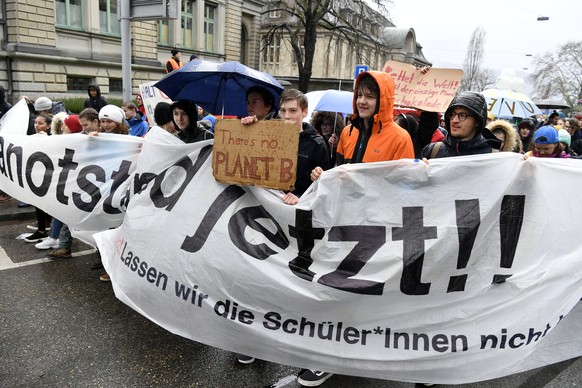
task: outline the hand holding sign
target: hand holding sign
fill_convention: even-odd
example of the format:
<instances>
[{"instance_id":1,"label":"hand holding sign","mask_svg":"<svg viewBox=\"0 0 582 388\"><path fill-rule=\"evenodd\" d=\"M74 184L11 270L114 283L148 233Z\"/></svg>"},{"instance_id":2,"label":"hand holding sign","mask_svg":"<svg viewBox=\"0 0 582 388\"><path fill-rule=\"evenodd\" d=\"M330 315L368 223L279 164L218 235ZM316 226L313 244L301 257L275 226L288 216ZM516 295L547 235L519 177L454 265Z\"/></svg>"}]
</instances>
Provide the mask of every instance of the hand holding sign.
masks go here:
<instances>
[{"instance_id":1,"label":"hand holding sign","mask_svg":"<svg viewBox=\"0 0 582 388\"><path fill-rule=\"evenodd\" d=\"M246 125L237 120L219 120L216 125L213 149L213 173L216 180L220 182L241 185L252 185L269 188L288 190L292 188L295 182L297 163L297 153L299 141L298 128L295 124L278 120L270 120Z\"/></svg>"},{"instance_id":2,"label":"hand holding sign","mask_svg":"<svg viewBox=\"0 0 582 388\"><path fill-rule=\"evenodd\" d=\"M439 112L443 112L448 106L455 95L464 71L456 69L430 69L430 71L426 68L418 69L412 65L389 60L385 65L383 71L390 74L393 77L395 85L395 105L400 106L416 108L426 111Z\"/></svg>"}]
</instances>

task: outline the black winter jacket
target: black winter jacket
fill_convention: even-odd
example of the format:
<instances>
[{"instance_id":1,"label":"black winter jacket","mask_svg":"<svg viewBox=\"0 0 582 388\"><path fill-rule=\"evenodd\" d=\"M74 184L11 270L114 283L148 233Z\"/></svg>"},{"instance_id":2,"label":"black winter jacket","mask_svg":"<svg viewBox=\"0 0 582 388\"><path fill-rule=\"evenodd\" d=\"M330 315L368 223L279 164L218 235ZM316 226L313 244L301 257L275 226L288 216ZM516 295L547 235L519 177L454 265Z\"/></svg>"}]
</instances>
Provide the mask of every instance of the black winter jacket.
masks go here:
<instances>
[{"instance_id":1,"label":"black winter jacket","mask_svg":"<svg viewBox=\"0 0 582 388\"><path fill-rule=\"evenodd\" d=\"M423 157L429 159L431 158L431 154L436 144L441 143L440 147L434 158L484 154L493 152L491 141L486 139L480 134L467 141L461 141L453 138L448 133L443 141L429 144L423 150Z\"/></svg>"},{"instance_id":2,"label":"black winter jacket","mask_svg":"<svg viewBox=\"0 0 582 388\"><path fill-rule=\"evenodd\" d=\"M89 97L84 102L84 108L92 108L99 112L101 108L109 104L105 98L101 96L100 88L98 84L93 83L88 86L87 91ZM90 88L94 88L98 91L95 97L92 97L89 91Z\"/></svg>"},{"instance_id":3,"label":"black winter jacket","mask_svg":"<svg viewBox=\"0 0 582 388\"><path fill-rule=\"evenodd\" d=\"M310 176L312 170L318 166L325 170L330 168L329 152L324 139L319 135L314 127L307 123L303 123L303 130L300 134L298 150L297 169L297 177L293 194L300 197L312 183Z\"/></svg>"},{"instance_id":4,"label":"black winter jacket","mask_svg":"<svg viewBox=\"0 0 582 388\"><path fill-rule=\"evenodd\" d=\"M208 140L214 138L214 134L206 129L200 124L196 123L193 127L188 127L178 132L177 135L179 139L186 143L194 143L200 141Z\"/></svg>"}]
</instances>

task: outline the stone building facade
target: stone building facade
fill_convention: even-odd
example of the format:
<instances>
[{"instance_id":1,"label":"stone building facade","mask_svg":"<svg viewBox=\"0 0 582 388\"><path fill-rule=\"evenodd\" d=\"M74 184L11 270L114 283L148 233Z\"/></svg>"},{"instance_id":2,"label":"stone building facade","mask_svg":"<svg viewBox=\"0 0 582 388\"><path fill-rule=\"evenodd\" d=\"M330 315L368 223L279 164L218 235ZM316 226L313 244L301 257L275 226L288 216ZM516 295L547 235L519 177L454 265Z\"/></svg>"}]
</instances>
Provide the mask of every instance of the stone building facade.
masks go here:
<instances>
[{"instance_id":1,"label":"stone building facade","mask_svg":"<svg viewBox=\"0 0 582 388\"><path fill-rule=\"evenodd\" d=\"M349 24L366 33L352 42L336 30L331 31L322 27L318 29L312 76L309 86L309 90L336 89L352 90L356 65L366 65L373 70L381 70L386 61L391 59L420 66L426 66L431 64L423 55L421 45L417 43L413 28L398 28L389 20L369 7L360 8L351 0L339 0L335 2L335 17L331 13L326 16L328 21L336 26ZM299 21L285 12L285 8L293 4L281 5L280 0L269 0L261 20L261 70L269 73L279 79L288 81L295 86L298 82L298 64L294 57L287 30L279 28L275 34L270 33L275 27L283 25L290 26L293 31Z\"/></svg>"},{"instance_id":2,"label":"stone building facade","mask_svg":"<svg viewBox=\"0 0 582 388\"><path fill-rule=\"evenodd\" d=\"M103 96L111 98L122 98L122 79L120 26L117 16L117 0L0 0L1 45L0 50L0 84L6 88L8 101L16 102L23 94L32 99L43 96L55 99L87 96L87 85L94 82L100 85ZM131 20L131 57L132 93L137 93L140 84L157 80L165 74L165 61L171 57L170 50L177 47L182 53L182 62L187 61L194 52L201 59L221 61L240 61L255 69L259 67L260 14L267 1L251 0L176 0L179 11L177 20Z\"/></svg>"}]
</instances>

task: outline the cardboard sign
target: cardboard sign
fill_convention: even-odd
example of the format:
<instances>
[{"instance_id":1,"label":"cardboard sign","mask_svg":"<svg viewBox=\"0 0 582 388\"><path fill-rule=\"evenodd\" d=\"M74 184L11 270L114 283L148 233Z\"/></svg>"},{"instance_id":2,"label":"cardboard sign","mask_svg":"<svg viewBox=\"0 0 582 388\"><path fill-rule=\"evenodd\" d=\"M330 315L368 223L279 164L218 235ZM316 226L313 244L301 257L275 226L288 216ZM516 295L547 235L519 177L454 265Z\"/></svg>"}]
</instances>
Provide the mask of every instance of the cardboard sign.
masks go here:
<instances>
[{"instance_id":1,"label":"cardboard sign","mask_svg":"<svg viewBox=\"0 0 582 388\"><path fill-rule=\"evenodd\" d=\"M248 185L285 190L291 189L296 179L297 157L299 138L299 129L297 125L279 120L262 121L251 125L242 125L239 120L217 120L215 131L212 166L215 179L220 182L241 185Z\"/></svg>"},{"instance_id":2,"label":"cardboard sign","mask_svg":"<svg viewBox=\"0 0 582 388\"><path fill-rule=\"evenodd\" d=\"M156 80L151 82L139 85L140 92L150 127L158 124L155 121L154 114L154 110L156 106L159 102L167 102L171 104L173 101L168 97L160 90L152 85L156 84Z\"/></svg>"},{"instance_id":3,"label":"cardboard sign","mask_svg":"<svg viewBox=\"0 0 582 388\"><path fill-rule=\"evenodd\" d=\"M427 74L423 74L412 65L394 61L387 61L382 70L393 77L395 85L395 105L416 108L426 111L437 112L444 112L455 95L463 75L463 71L459 69L439 69L431 68Z\"/></svg>"}]
</instances>

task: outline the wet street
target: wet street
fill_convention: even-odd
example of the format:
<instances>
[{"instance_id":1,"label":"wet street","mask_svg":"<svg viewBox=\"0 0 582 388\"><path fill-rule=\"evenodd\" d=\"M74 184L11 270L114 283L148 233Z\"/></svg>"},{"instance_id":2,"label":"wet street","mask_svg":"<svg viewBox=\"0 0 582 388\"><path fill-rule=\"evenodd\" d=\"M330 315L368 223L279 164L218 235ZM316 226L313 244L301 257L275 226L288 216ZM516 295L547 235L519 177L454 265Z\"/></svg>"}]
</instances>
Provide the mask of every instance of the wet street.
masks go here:
<instances>
[{"instance_id":1,"label":"wet street","mask_svg":"<svg viewBox=\"0 0 582 388\"><path fill-rule=\"evenodd\" d=\"M32 244L14 238L28 231L25 225L33 223L33 213L16 210L15 200L0 205L0 324L0 387L292 387L299 387L295 380L298 368L258 360L250 365L237 364L232 353L187 340L162 329L119 301L114 295L111 284L98 280L103 269L91 269L91 265L100 260L94 248L75 240L72 258L53 261L46 259L48 251L37 250ZM576 359L496 380L455 387L582 387L582 359ZM415 384L335 375L325 383L323 387L414 387Z\"/></svg>"}]
</instances>

